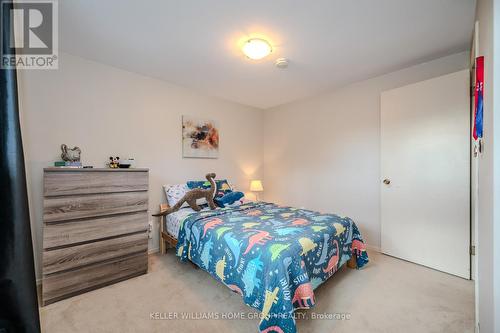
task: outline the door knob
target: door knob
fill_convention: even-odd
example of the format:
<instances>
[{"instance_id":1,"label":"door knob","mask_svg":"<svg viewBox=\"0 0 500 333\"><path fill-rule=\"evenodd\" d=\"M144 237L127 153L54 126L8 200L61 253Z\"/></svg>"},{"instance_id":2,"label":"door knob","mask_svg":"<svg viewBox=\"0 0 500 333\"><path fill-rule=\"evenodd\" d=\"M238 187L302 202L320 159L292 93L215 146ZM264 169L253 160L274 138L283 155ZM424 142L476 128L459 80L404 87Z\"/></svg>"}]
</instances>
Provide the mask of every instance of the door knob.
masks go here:
<instances>
[{"instance_id":1,"label":"door knob","mask_svg":"<svg viewBox=\"0 0 500 333\"><path fill-rule=\"evenodd\" d=\"M383 183L387 185L388 185L392 182L390 180L386 178L386 179L383 180Z\"/></svg>"}]
</instances>

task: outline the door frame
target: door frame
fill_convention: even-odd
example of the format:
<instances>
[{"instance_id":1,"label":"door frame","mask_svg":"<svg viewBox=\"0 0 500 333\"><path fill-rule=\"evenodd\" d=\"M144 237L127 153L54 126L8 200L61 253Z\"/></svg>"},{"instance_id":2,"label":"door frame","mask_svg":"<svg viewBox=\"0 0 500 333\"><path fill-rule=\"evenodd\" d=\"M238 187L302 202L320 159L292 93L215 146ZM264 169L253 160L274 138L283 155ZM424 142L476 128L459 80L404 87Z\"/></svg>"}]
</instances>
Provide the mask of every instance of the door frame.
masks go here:
<instances>
[{"instance_id":1,"label":"door frame","mask_svg":"<svg viewBox=\"0 0 500 333\"><path fill-rule=\"evenodd\" d=\"M471 138L469 141L471 146L470 149L471 154L470 159L470 168L471 172L470 177L470 202L471 246L471 278L474 282L475 296L475 331L479 332L479 292L478 269L479 248L478 227L478 189L479 165L480 161L479 156L479 148L473 140L471 134ZM469 66L470 72L470 98L471 104L470 111L470 133L472 134L473 123L474 119L474 101L475 79L475 60L479 55L479 21L475 21L470 54L470 62Z\"/></svg>"}]
</instances>

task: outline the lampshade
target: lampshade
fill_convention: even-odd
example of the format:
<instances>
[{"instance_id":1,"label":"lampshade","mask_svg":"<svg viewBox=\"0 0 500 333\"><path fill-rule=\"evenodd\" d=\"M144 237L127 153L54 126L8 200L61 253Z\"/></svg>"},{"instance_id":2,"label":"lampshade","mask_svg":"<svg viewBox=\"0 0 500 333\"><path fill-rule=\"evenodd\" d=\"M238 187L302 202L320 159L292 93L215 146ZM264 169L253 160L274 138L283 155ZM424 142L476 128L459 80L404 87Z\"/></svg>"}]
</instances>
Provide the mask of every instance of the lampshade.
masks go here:
<instances>
[{"instance_id":1,"label":"lampshade","mask_svg":"<svg viewBox=\"0 0 500 333\"><path fill-rule=\"evenodd\" d=\"M260 180L251 180L250 187L250 191L255 192L261 192L265 189L263 189L262 181Z\"/></svg>"}]
</instances>

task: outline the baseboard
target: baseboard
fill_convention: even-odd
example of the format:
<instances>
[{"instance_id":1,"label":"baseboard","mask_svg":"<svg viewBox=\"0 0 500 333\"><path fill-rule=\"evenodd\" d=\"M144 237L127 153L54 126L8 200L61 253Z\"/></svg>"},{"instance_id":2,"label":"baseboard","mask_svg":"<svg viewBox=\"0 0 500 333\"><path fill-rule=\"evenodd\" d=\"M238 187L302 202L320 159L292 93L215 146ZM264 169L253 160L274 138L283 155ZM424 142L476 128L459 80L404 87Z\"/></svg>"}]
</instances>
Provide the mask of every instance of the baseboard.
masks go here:
<instances>
[{"instance_id":1,"label":"baseboard","mask_svg":"<svg viewBox=\"0 0 500 333\"><path fill-rule=\"evenodd\" d=\"M149 249L148 252L149 255L156 253L158 253L160 250L158 246L157 248Z\"/></svg>"}]
</instances>

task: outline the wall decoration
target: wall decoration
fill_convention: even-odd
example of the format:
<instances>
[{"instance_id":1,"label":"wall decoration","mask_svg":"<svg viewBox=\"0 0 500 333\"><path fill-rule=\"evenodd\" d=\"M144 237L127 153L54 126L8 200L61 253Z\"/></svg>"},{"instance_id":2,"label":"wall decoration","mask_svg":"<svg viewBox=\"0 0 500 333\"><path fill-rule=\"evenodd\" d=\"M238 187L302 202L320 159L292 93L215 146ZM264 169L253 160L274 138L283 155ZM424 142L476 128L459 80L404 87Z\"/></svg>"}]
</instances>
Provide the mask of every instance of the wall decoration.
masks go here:
<instances>
[{"instance_id":1,"label":"wall decoration","mask_svg":"<svg viewBox=\"0 0 500 333\"><path fill-rule=\"evenodd\" d=\"M474 96L474 108L473 137L475 140L483 138L483 113L484 75L484 56L476 57L476 78Z\"/></svg>"},{"instance_id":2,"label":"wall decoration","mask_svg":"<svg viewBox=\"0 0 500 333\"><path fill-rule=\"evenodd\" d=\"M182 116L182 135L183 157L190 158L218 158L219 150L219 130L216 122L212 120L202 119L190 116Z\"/></svg>"}]
</instances>

